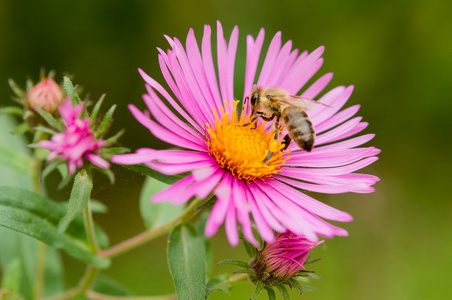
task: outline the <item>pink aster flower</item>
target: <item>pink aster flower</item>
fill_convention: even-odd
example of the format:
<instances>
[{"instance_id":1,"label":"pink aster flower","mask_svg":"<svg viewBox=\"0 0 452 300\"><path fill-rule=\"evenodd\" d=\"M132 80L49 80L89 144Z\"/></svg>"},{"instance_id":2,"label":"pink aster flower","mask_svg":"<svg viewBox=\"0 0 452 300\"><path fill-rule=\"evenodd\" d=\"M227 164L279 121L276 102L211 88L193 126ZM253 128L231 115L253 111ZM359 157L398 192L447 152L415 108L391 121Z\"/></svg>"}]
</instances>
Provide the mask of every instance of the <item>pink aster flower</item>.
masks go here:
<instances>
[{"instance_id":1,"label":"pink aster flower","mask_svg":"<svg viewBox=\"0 0 452 300\"><path fill-rule=\"evenodd\" d=\"M68 160L68 169L70 173L74 173L77 167L81 168L83 165L83 157L87 158L91 163L100 168L109 168L110 164L94 152L103 147L105 143L102 139L96 139L89 126L91 121L89 118L84 119L80 119L80 115L83 110L83 103L73 105L69 97L67 97L65 103L59 106L59 111L64 123L64 132L58 133L53 135L50 140L37 142L38 147L52 151L47 157L48 162L58 157L62 160Z\"/></svg>"},{"instance_id":2,"label":"pink aster flower","mask_svg":"<svg viewBox=\"0 0 452 300\"><path fill-rule=\"evenodd\" d=\"M350 138L367 127L367 123L361 121L361 117L353 117L359 109L357 105L341 110L351 95L354 86L339 86L329 91L318 100L326 105L314 105L313 109L307 112L317 134L314 146L311 152L303 151L293 142L286 151L281 140L275 143L272 123L258 120L258 126L241 126L250 120L250 108L245 105L243 111L237 109L234 91L234 77L235 59L238 40L238 28L234 27L228 44L224 37L222 26L217 22L217 63L213 61L211 45L211 28L206 24L202 41L199 48L192 28L188 34L185 48L177 38L172 39L166 36L171 48L165 52L160 49L158 58L163 75L175 98L156 81L140 69L140 73L146 82L147 93L143 98L155 121L132 104L128 107L138 121L160 139L182 149L178 150L160 150L141 148L134 153L114 156L111 161L121 164L135 164L142 163L166 175L172 175L190 172L187 176L151 198L153 202L169 201L174 204L181 204L194 197L205 198L212 193L217 197L205 227L205 235L213 236L224 222L229 243L234 246L239 242L237 223L240 223L245 238L253 244L258 245L251 228L254 222L264 241L269 242L274 241L274 232L284 232L288 230L298 235L303 235L315 244L318 240L318 235L326 237L346 236L348 231L330 224L326 220L345 222L351 221L353 216L318 201L300 190L331 194L348 192L367 193L374 191L371 186L380 179L374 176L354 172L378 160L375 156L381 151L373 147L357 147L373 139L373 133ZM293 49L291 40L282 45L280 31L274 36L267 51L259 77L255 77L264 39L264 31L262 28L256 39L247 35L247 51L244 90L240 95L241 99L247 98L254 84L265 87L271 86L286 90L289 94L297 95L302 88L301 97L315 99L333 77L331 73L325 74L308 87L303 88L322 65L323 46L310 53ZM168 102L177 114L167 107L157 92ZM264 161L270 151L274 153L269 160Z\"/></svg>"},{"instance_id":3,"label":"pink aster flower","mask_svg":"<svg viewBox=\"0 0 452 300\"><path fill-rule=\"evenodd\" d=\"M295 275L306 268L302 265L305 263L310 251L318 245L324 242L322 241L316 243L309 240L302 236L298 236L290 232L284 232L286 233L279 234L272 243L266 244L261 252L264 271L270 275L271 279L281 280L295 276ZM260 268L257 264L255 267Z\"/></svg>"}]
</instances>

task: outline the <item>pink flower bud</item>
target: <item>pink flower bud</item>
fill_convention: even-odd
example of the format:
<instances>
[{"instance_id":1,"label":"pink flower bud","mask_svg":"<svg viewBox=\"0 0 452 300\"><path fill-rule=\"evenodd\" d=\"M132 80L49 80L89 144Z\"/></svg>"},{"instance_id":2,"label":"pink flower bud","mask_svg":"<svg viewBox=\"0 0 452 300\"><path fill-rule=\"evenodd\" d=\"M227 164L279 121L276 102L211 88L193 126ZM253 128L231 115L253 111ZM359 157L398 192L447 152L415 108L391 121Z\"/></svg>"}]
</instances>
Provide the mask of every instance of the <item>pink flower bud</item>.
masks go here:
<instances>
[{"instance_id":1,"label":"pink flower bud","mask_svg":"<svg viewBox=\"0 0 452 300\"><path fill-rule=\"evenodd\" d=\"M316 242L312 242L302 235L297 235L288 231L278 235L273 242L265 245L261 252L261 257L265 271L269 275L272 280L282 280L290 278L294 276L299 272L305 269L303 265L312 249L324 241Z\"/></svg>"},{"instance_id":2,"label":"pink flower bud","mask_svg":"<svg viewBox=\"0 0 452 300\"><path fill-rule=\"evenodd\" d=\"M29 107L33 109L38 108L42 109L47 112L51 113L55 111L63 100L62 92L60 86L51 78L43 78L42 81L37 84L28 92L27 96L27 100Z\"/></svg>"}]
</instances>

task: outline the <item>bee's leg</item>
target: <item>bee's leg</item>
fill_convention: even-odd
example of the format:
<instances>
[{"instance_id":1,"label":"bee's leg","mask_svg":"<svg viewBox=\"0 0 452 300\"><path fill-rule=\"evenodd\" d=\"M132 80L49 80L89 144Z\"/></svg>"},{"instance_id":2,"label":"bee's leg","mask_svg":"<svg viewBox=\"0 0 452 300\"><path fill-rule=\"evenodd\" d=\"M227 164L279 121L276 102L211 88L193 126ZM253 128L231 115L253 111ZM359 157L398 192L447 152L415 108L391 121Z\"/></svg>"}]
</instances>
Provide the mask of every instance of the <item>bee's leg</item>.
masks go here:
<instances>
[{"instance_id":1,"label":"bee's leg","mask_svg":"<svg viewBox=\"0 0 452 300\"><path fill-rule=\"evenodd\" d=\"M241 125L237 125L237 126L244 127L251 125L252 123L256 123L255 122L259 117L260 116L256 113L251 119L249 122L244 124L240 126Z\"/></svg>"},{"instance_id":2,"label":"bee's leg","mask_svg":"<svg viewBox=\"0 0 452 300\"><path fill-rule=\"evenodd\" d=\"M290 146L291 139L289 135L290 134L286 134L284 138L283 137L283 142L285 145L283 149L281 150L284 151L288 148L289 144Z\"/></svg>"},{"instance_id":3,"label":"bee's leg","mask_svg":"<svg viewBox=\"0 0 452 300\"><path fill-rule=\"evenodd\" d=\"M279 118L277 118L275 122L275 140L277 141L279 138Z\"/></svg>"},{"instance_id":4,"label":"bee's leg","mask_svg":"<svg viewBox=\"0 0 452 300\"><path fill-rule=\"evenodd\" d=\"M271 121L276 116L274 115L270 116L272 117L266 117L263 112L256 112L256 114L251 118L250 122L247 123L242 125L242 127L244 127L248 126L253 123L255 123L255 127L256 129L257 125L256 121L258 118L262 118L265 121Z\"/></svg>"},{"instance_id":5,"label":"bee's leg","mask_svg":"<svg viewBox=\"0 0 452 300\"><path fill-rule=\"evenodd\" d=\"M266 162L272 157L273 153L271 152L269 152L263 162L265 163Z\"/></svg>"}]
</instances>

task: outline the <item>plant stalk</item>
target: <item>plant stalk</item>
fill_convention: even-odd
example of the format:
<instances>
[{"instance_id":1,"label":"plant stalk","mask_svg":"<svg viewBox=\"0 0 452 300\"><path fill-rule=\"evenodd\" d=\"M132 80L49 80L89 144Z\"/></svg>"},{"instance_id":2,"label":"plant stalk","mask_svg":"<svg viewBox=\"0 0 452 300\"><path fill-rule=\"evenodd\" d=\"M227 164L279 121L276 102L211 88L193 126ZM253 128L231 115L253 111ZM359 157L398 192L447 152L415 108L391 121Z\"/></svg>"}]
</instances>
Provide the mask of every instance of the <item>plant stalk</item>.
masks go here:
<instances>
[{"instance_id":1,"label":"plant stalk","mask_svg":"<svg viewBox=\"0 0 452 300\"><path fill-rule=\"evenodd\" d=\"M113 257L121 254L137 247L156 238L168 233L171 229L180 224L187 221L193 217L201 211L195 208L205 202L205 200L196 198L194 201L192 201L182 214L173 220L156 228L149 229L135 236L112 247L108 249L102 251L97 254L101 257Z\"/></svg>"}]
</instances>

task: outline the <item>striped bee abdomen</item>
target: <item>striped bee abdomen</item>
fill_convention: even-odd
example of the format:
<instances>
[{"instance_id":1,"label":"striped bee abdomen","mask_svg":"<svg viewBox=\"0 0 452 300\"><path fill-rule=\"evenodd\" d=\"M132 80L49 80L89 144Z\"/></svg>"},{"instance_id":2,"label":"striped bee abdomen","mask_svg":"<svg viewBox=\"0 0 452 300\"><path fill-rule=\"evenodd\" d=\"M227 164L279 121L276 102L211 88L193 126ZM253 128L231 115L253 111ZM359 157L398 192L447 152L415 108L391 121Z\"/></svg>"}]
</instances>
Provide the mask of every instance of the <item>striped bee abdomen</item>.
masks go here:
<instances>
[{"instance_id":1,"label":"striped bee abdomen","mask_svg":"<svg viewBox=\"0 0 452 300\"><path fill-rule=\"evenodd\" d=\"M290 137L299 147L307 151L311 151L313 147L315 138L315 132L312 123L308 117L306 113L302 108L294 106L287 106L283 111L282 116Z\"/></svg>"}]
</instances>

